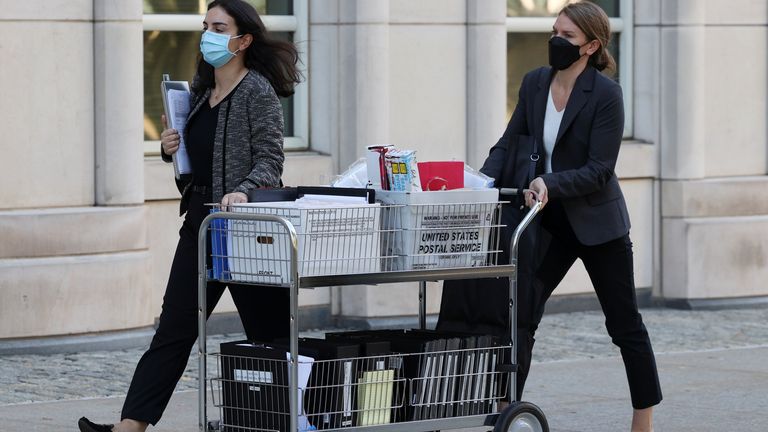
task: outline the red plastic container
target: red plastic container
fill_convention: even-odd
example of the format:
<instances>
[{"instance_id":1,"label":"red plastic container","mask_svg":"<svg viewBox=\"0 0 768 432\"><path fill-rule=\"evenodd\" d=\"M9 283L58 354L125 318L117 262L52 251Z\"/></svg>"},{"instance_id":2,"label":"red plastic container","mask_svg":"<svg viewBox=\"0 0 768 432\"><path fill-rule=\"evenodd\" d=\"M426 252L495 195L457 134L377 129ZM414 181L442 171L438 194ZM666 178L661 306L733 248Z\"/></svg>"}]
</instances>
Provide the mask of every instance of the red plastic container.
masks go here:
<instances>
[{"instance_id":1,"label":"red plastic container","mask_svg":"<svg viewBox=\"0 0 768 432\"><path fill-rule=\"evenodd\" d=\"M464 187L464 161L431 161L429 162L418 162L419 176L422 190L427 191L446 190L459 189Z\"/></svg>"}]
</instances>

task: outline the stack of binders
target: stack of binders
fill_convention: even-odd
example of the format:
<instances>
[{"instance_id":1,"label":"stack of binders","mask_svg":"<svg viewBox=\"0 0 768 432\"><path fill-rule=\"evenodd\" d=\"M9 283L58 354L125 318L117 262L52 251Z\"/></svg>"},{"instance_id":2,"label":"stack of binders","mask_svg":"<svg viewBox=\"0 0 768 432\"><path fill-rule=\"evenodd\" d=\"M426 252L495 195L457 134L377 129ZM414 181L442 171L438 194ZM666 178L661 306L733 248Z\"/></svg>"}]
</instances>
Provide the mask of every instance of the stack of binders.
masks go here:
<instances>
[{"instance_id":1,"label":"stack of binders","mask_svg":"<svg viewBox=\"0 0 768 432\"><path fill-rule=\"evenodd\" d=\"M389 341L393 352L403 353L403 373L410 383L406 394L407 406L395 411L395 418L406 420L421 420L491 413L495 409L494 402L501 386L497 371L499 363L503 362L498 349L492 348L498 345L498 340L491 336L481 336L459 333L440 332L428 330L377 330L327 335L331 338L347 337L353 340L363 338Z\"/></svg>"},{"instance_id":2,"label":"stack of binders","mask_svg":"<svg viewBox=\"0 0 768 432\"><path fill-rule=\"evenodd\" d=\"M490 413L495 409L494 402L499 390L499 381L497 372L499 363L504 359L499 358L499 350L491 348L499 344L493 336L468 336L464 340L463 358L459 366L460 370L458 375L456 403L454 407L454 416L462 416L484 414Z\"/></svg>"},{"instance_id":3,"label":"stack of binders","mask_svg":"<svg viewBox=\"0 0 768 432\"><path fill-rule=\"evenodd\" d=\"M326 333L326 340L356 343L360 345L362 357L358 359L356 367L357 376L354 382L355 404L354 415L354 426L368 426L392 423L399 420L397 410L402 404L402 358L391 354L390 341L373 337L364 332L350 332L348 333Z\"/></svg>"},{"instance_id":4,"label":"stack of binders","mask_svg":"<svg viewBox=\"0 0 768 432\"><path fill-rule=\"evenodd\" d=\"M303 405L310 424L319 430L349 427L353 426L353 410L354 400L353 396L354 380L357 374L357 359L360 355L360 345L355 343L309 338L299 338L299 354L315 358L307 387L303 397ZM279 340L275 342L288 351L288 340Z\"/></svg>"}]
</instances>

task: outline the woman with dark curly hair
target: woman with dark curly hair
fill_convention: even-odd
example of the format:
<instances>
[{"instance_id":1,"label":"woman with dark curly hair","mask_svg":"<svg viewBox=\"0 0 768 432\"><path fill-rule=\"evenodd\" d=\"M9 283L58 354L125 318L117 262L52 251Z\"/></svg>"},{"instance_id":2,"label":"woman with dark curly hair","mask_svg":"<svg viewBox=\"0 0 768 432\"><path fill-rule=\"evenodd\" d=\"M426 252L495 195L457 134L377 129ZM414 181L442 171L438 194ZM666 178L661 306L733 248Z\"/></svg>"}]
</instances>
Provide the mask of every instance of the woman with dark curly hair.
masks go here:
<instances>
[{"instance_id":1,"label":"woman with dark curly hair","mask_svg":"<svg viewBox=\"0 0 768 432\"><path fill-rule=\"evenodd\" d=\"M197 318L197 280L198 230L208 211L205 203L216 202L223 206L247 202L247 193L254 188L280 186L283 167L283 113L278 96L290 96L301 75L297 69L298 54L293 44L271 38L255 9L244 0L214 0L208 7L200 43L201 55L191 89L190 113L185 131L166 128L161 134L162 156L167 162L178 149L182 133L193 171L192 178L176 182L182 195L180 213L186 214L172 266L157 330L149 348L139 361L122 410L121 421L114 425L96 424L83 417L78 424L81 432L99 432L110 431L129 432L142 431L159 421L186 366L191 349L198 335ZM267 341L289 335L289 291L278 287L248 287L229 284L229 289L249 339ZM210 282L207 291L207 314L211 313L227 286L218 282Z\"/></svg>"}]
</instances>

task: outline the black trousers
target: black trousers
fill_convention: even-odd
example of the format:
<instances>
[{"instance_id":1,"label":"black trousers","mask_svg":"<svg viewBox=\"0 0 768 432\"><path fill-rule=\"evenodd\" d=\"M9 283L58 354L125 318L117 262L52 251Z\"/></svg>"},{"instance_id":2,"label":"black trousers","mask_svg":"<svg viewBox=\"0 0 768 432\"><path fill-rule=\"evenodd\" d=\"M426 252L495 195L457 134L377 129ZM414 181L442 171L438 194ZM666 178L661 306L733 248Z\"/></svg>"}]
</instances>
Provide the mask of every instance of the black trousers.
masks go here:
<instances>
[{"instance_id":1,"label":"black trousers","mask_svg":"<svg viewBox=\"0 0 768 432\"><path fill-rule=\"evenodd\" d=\"M187 364L191 350L198 336L198 282L197 277L198 231L202 221L208 213L208 208L204 204L211 198L193 193L190 199L190 205L182 227L165 294L158 326L150 346L138 363L120 417L149 423L155 425L160 419ZM252 340L266 341L289 336L289 290L285 288L229 284L229 288L248 338ZM207 291L207 313L210 315L227 286L217 282L210 282Z\"/></svg>"},{"instance_id":2,"label":"black trousers","mask_svg":"<svg viewBox=\"0 0 768 432\"><path fill-rule=\"evenodd\" d=\"M605 324L613 343L619 347L625 366L633 407L637 409L651 407L663 400L652 346L637 305L634 282L632 244L628 235L599 245L587 246L580 243L574 233L561 204L552 200L542 213L542 227L551 237L535 274L533 286L533 299L529 304L532 309L522 311L519 316L517 393L519 399L529 370L535 332L543 316L546 301L574 263L577 258L582 260L593 285L605 317Z\"/></svg>"}]
</instances>

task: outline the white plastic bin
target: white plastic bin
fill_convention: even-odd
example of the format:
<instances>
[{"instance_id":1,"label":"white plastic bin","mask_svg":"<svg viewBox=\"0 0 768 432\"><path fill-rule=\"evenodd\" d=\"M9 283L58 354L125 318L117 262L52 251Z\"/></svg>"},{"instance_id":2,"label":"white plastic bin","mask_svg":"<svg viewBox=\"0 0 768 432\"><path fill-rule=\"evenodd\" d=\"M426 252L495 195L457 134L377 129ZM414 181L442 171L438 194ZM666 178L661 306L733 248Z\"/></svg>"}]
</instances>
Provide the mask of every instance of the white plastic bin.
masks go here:
<instances>
[{"instance_id":1,"label":"white plastic bin","mask_svg":"<svg viewBox=\"0 0 768 432\"><path fill-rule=\"evenodd\" d=\"M381 268L380 233L379 229L381 208L379 204L358 204L350 205L338 203L297 201L293 202L272 202L243 204L234 208L234 212L243 212L280 215L291 221L298 234L299 276L314 276L379 272ZM290 282L290 256L284 242L273 237L288 235L277 223L233 219L228 221L226 241L228 280L272 284L279 283L286 284Z\"/></svg>"},{"instance_id":2,"label":"white plastic bin","mask_svg":"<svg viewBox=\"0 0 768 432\"><path fill-rule=\"evenodd\" d=\"M383 204L404 205L400 207L385 208L387 212L399 212L386 218L395 222L395 240L384 245L388 250L384 251L384 255L399 255L398 259L394 260L392 270L416 270L458 267L476 267L488 265L490 239L498 204L498 189L460 189L441 191L423 191L409 192L377 191L375 198Z\"/></svg>"}]
</instances>

